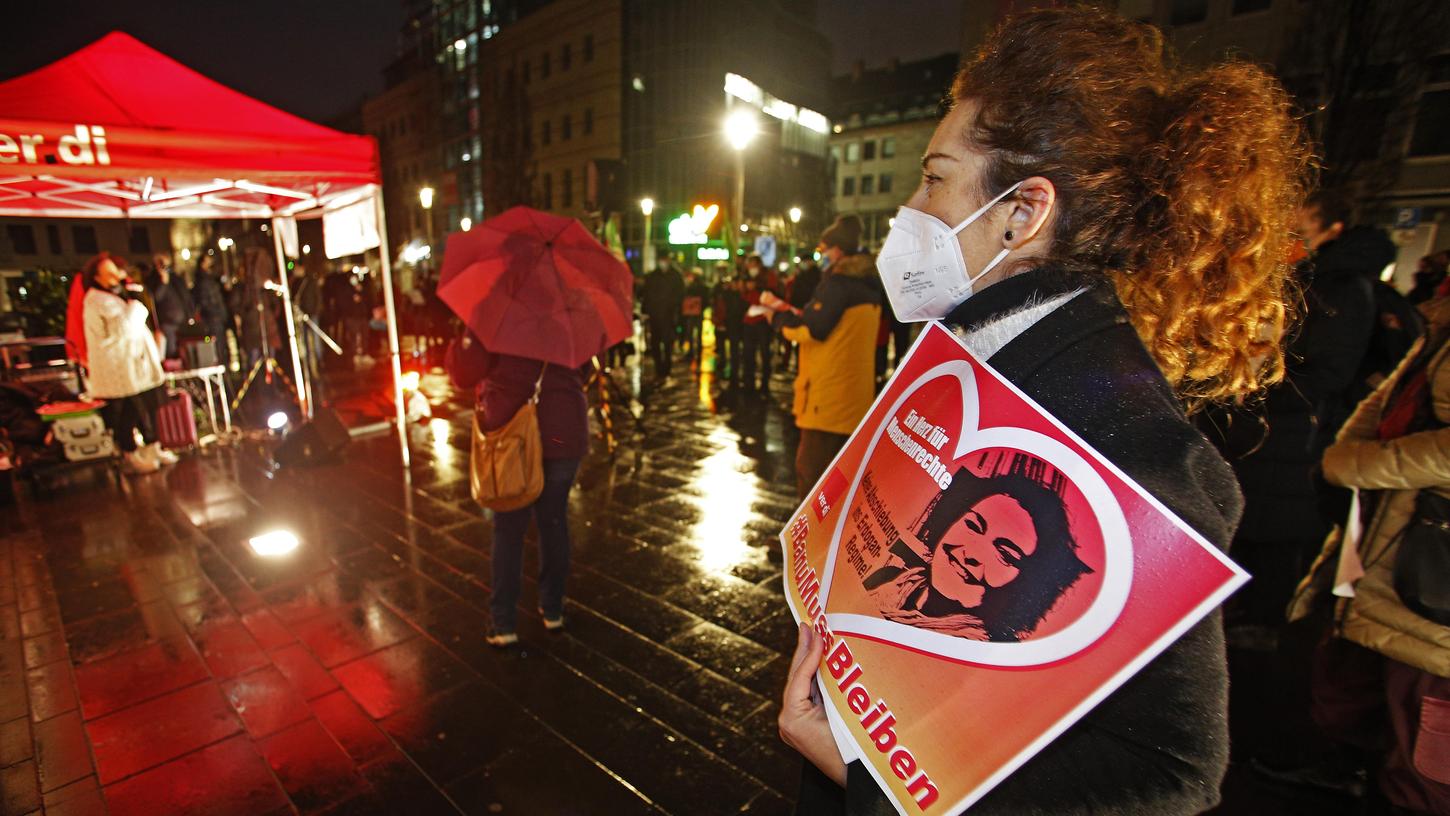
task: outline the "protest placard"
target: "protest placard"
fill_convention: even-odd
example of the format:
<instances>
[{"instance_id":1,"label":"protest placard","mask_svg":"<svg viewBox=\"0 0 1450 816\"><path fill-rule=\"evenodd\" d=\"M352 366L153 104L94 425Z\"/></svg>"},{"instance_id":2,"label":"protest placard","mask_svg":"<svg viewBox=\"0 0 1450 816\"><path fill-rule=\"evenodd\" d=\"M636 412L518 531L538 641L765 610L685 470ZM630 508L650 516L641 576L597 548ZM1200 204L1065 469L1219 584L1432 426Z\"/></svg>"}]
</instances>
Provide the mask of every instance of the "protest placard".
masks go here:
<instances>
[{"instance_id":1,"label":"protest placard","mask_svg":"<svg viewBox=\"0 0 1450 816\"><path fill-rule=\"evenodd\" d=\"M870 411L780 536L787 555L786 594L793 613L823 636L826 646L817 679L838 744L852 748L846 759L861 758L901 813L954 814L976 801L1151 660L1246 580L1246 574L1133 481L989 367L975 359L950 331L930 323Z\"/></svg>"}]
</instances>

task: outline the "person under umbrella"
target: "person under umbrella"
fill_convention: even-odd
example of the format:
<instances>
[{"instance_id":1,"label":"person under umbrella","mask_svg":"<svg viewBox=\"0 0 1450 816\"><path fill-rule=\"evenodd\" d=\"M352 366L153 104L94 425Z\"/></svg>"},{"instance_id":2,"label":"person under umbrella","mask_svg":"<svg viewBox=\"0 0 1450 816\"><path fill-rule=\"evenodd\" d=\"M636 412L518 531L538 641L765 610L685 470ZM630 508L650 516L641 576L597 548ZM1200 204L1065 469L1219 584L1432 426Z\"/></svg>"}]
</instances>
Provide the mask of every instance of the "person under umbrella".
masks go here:
<instances>
[{"instance_id":1,"label":"person under umbrella","mask_svg":"<svg viewBox=\"0 0 1450 816\"><path fill-rule=\"evenodd\" d=\"M465 321L464 334L447 349L444 365L459 388L476 388L479 426L485 433L503 428L536 393L543 462L543 490L532 504L515 510L494 512L490 645L503 649L517 643L517 606L521 581L523 541L531 520L538 524L540 548L539 610L548 631L564 628L563 605L571 548L567 517L568 497L589 442L585 365L632 332L633 280L629 270L575 221L517 206L467 232L450 235L437 295Z\"/></svg>"}]
</instances>

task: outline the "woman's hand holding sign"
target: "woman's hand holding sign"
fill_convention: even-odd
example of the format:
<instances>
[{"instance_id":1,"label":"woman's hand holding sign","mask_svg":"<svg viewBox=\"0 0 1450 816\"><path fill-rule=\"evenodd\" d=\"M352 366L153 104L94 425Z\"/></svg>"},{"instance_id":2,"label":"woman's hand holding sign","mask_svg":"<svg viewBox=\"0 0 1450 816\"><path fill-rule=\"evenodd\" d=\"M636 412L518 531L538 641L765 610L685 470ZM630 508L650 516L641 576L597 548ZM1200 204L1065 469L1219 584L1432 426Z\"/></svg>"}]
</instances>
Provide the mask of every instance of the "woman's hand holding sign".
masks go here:
<instances>
[{"instance_id":1,"label":"woman's hand holding sign","mask_svg":"<svg viewBox=\"0 0 1450 816\"><path fill-rule=\"evenodd\" d=\"M846 765L841 756L831 730L823 704L814 688L815 673L822 660L823 647L821 637L804 623L799 628L798 644L792 660L792 667L786 685L778 724L782 739L843 788L846 783Z\"/></svg>"}]
</instances>

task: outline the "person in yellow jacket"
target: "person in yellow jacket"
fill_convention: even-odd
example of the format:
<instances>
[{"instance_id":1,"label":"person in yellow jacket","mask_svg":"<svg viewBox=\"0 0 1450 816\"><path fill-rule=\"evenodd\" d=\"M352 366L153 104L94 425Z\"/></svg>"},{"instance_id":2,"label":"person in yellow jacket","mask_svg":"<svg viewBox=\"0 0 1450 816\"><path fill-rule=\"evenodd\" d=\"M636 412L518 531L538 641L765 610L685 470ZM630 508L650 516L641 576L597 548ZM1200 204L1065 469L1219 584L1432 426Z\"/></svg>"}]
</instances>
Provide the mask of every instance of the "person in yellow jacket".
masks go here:
<instances>
[{"instance_id":1,"label":"person in yellow jacket","mask_svg":"<svg viewBox=\"0 0 1450 816\"><path fill-rule=\"evenodd\" d=\"M857 215L839 217L821 236L820 247L825 262L823 277L811 300L797 310L778 300L764 305L782 309L772 321L785 338L799 345L799 369L794 386L793 412L801 434L796 460L798 495L804 499L869 409L875 396L874 352L881 311L881 295L873 256L858 251L863 223Z\"/></svg>"}]
</instances>

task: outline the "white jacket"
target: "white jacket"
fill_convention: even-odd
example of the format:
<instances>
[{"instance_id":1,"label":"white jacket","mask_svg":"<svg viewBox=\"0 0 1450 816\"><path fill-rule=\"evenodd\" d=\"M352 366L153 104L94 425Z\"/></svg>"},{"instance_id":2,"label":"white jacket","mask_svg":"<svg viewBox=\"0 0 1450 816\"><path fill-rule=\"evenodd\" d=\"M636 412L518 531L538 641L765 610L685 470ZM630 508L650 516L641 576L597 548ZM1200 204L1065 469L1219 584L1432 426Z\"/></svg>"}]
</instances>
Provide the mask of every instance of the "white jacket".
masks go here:
<instances>
[{"instance_id":1,"label":"white jacket","mask_svg":"<svg viewBox=\"0 0 1450 816\"><path fill-rule=\"evenodd\" d=\"M161 386L165 381L159 350L153 333L146 325L148 313L144 303L129 301L103 290L91 288L84 298L84 324L89 360L88 388L90 396L101 399L127 397Z\"/></svg>"}]
</instances>

